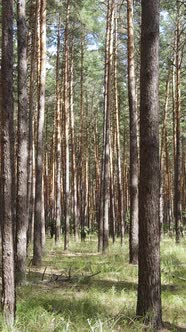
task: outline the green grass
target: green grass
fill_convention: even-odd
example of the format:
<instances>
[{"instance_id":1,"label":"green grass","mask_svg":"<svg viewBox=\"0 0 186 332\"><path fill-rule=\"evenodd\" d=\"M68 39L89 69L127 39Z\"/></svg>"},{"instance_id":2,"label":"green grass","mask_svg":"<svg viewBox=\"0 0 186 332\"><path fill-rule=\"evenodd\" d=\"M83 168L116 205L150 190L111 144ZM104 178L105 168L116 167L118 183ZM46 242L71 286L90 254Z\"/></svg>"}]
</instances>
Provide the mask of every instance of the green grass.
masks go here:
<instances>
[{"instance_id":1,"label":"green grass","mask_svg":"<svg viewBox=\"0 0 186 332\"><path fill-rule=\"evenodd\" d=\"M62 247L55 248L54 243L50 240L47 241L47 247L45 256L43 262L42 268L38 269L28 266L27 280L28 282L26 286L18 288L17 293L17 314L15 332L78 332L89 331L93 332L128 331L144 331L143 324L137 320L135 315L136 303L137 279L137 267L128 264L128 245L127 241L124 249L121 249L119 242L114 245L110 245L109 251L107 255L101 255L97 254L97 242L93 240L82 243L72 243L69 252L65 254ZM162 290L163 320L167 322L165 331L186 331L186 241L176 246L171 239L164 239L161 246L162 258ZM7 331L0 319L0 331L4 332ZM46 267L43 281L42 282L43 273ZM145 331L152 331L149 327Z\"/></svg>"}]
</instances>

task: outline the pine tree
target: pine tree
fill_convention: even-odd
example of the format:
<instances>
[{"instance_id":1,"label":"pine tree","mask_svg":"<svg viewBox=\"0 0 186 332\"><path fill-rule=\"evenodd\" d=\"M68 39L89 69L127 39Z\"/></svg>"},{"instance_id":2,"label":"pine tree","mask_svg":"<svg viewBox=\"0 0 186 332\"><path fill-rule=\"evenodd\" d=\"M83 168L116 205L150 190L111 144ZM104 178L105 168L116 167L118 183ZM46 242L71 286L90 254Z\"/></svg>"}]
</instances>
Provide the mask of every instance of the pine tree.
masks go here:
<instances>
[{"instance_id":1,"label":"pine tree","mask_svg":"<svg viewBox=\"0 0 186 332\"><path fill-rule=\"evenodd\" d=\"M17 2L17 6L18 44L18 139L17 162L17 182L16 227L16 282L20 284L25 281L26 273L26 268L27 236L28 221L27 188L27 183L28 179L27 177L28 147L28 108L27 85L27 33L25 11L25 5L26 5L24 0L20 0Z\"/></svg>"},{"instance_id":2,"label":"pine tree","mask_svg":"<svg viewBox=\"0 0 186 332\"><path fill-rule=\"evenodd\" d=\"M13 239L14 207L14 195L13 197L14 177L13 173L14 171L14 139L13 116L13 58L13 0L2 0L2 59L1 63L2 75L2 131L1 129L2 155L1 174L3 181L1 186L2 202L1 200L2 212L2 305L4 317L6 322L9 327L13 326L15 318L15 310L16 306L15 289L14 262L14 243Z\"/></svg>"},{"instance_id":3,"label":"pine tree","mask_svg":"<svg viewBox=\"0 0 186 332\"><path fill-rule=\"evenodd\" d=\"M43 143L44 127L45 105L45 91L46 69L46 0L38 0L38 3L40 11L40 47L39 70L40 68L39 77L39 90L38 105L37 128L37 133L36 156L36 173L35 196L35 200L34 223L34 244L33 261L33 265L40 265L42 258L42 223L44 222L42 212L43 214L43 151Z\"/></svg>"},{"instance_id":4,"label":"pine tree","mask_svg":"<svg viewBox=\"0 0 186 332\"><path fill-rule=\"evenodd\" d=\"M143 316L145 320L150 322L154 329L159 330L162 326L161 291L160 268L160 237L159 214L159 202L160 190L159 183L160 179L159 158L159 106L158 89L159 67L159 1L153 0L148 1L142 0L142 7L141 44L141 51L140 104L140 167L139 202L139 261L138 284L137 315Z\"/></svg>"},{"instance_id":5,"label":"pine tree","mask_svg":"<svg viewBox=\"0 0 186 332\"><path fill-rule=\"evenodd\" d=\"M128 98L129 102L130 124L130 230L129 239L130 245L129 249L130 259L129 257L130 263L137 263L138 259L138 158L137 135L138 118L137 115L137 104L135 72L134 51L134 37L133 14L133 0L127 0L128 26Z\"/></svg>"}]
</instances>

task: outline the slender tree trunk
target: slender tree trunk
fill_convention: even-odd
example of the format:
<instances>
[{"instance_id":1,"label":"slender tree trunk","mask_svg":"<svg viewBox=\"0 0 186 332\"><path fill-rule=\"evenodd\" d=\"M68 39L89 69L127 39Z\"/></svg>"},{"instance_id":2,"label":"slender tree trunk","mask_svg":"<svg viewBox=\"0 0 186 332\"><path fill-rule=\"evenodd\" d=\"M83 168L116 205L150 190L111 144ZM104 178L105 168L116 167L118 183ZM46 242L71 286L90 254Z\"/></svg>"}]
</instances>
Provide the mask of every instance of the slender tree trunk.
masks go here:
<instances>
[{"instance_id":1,"label":"slender tree trunk","mask_svg":"<svg viewBox=\"0 0 186 332\"><path fill-rule=\"evenodd\" d=\"M128 214L129 196L129 192L128 169L128 163L127 150L127 146L126 133L127 131L125 127L124 128L124 133L123 138L124 142L123 155L123 163L122 167L123 171L122 179L123 195L123 204L126 217ZM126 228L126 224L125 222L125 226Z\"/></svg>"},{"instance_id":2,"label":"slender tree trunk","mask_svg":"<svg viewBox=\"0 0 186 332\"><path fill-rule=\"evenodd\" d=\"M16 226L16 282L20 284L25 281L26 275L26 268L27 238L28 219L27 198L27 177L28 147L28 108L27 85L27 34L26 22L25 9L25 0L18 0L17 7L18 40L18 140L17 163L17 183Z\"/></svg>"},{"instance_id":3,"label":"slender tree trunk","mask_svg":"<svg viewBox=\"0 0 186 332\"><path fill-rule=\"evenodd\" d=\"M46 229L48 229L49 221L49 197L50 187L49 168L49 154L50 154L48 145L49 146L50 146L48 140L48 128L49 116L46 116L45 125L45 153L44 172L44 203L45 217L45 221ZM53 152L51 149L51 156Z\"/></svg>"},{"instance_id":4,"label":"slender tree trunk","mask_svg":"<svg viewBox=\"0 0 186 332\"><path fill-rule=\"evenodd\" d=\"M174 168L175 166L174 177L174 213L175 221L176 239L176 243L180 243L180 235L181 213L181 142L180 125L181 103L181 91L180 84L181 86L180 77L181 62L180 55L180 1L177 0L177 21L176 30L177 28L176 35L176 98L175 107L176 105L175 114L175 163Z\"/></svg>"},{"instance_id":5,"label":"slender tree trunk","mask_svg":"<svg viewBox=\"0 0 186 332\"><path fill-rule=\"evenodd\" d=\"M138 158L137 135L137 103L136 88L135 73L134 50L134 38L133 15L133 0L127 0L127 4L128 30L128 96L129 102L130 124L130 218L129 253L129 259L130 263L135 264L138 262Z\"/></svg>"},{"instance_id":6,"label":"slender tree trunk","mask_svg":"<svg viewBox=\"0 0 186 332\"><path fill-rule=\"evenodd\" d=\"M44 125L45 103L45 87L46 67L45 69L46 61L46 0L41 0L40 7L40 20L41 18L40 27L40 67L39 90L38 112L37 123L37 135L36 158L36 175L35 198L34 225L34 242L33 261L33 265L37 266L41 265L42 255L42 211L43 201L42 197L43 167L43 143Z\"/></svg>"},{"instance_id":7,"label":"slender tree trunk","mask_svg":"<svg viewBox=\"0 0 186 332\"><path fill-rule=\"evenodd\" d=\"M51 154L52 154L51 158L51 162L50 179L50 189L49 200L50 218L50 232L51 238L53 238L55 231L55 220L56 216L55 215L56 210L55 203L56 205L55 198L55 147L54 140L55 142L54 136L53 134L52 143ZM55 123L55 120L54 121Z\"/></svg>"},{"instance_id":8,"label":"slender tree trunk","mask_svg":"<svg viewBox=\"0 0 186 332\"><path fill-rule=\"evenodd\" d=\"M105 43L105 69L104 90L104 117L103 140L103 151L102 162L101 181L100 214L99 231L99 235L98 250L103 250L104 253L107 250L109 242L109 219L110 197L110 169L109 165L110 161L110 92L111 74L112 52L113 51L112 38L113 37L112 32L114 13L114 0L108 1L107 16L106 36Z\"/></svg>"},{"instance_id":9,"label":"slender tree trunk","mask_svg":"<svg viewBox=\"0 0 186 332\"><path fill-rule=\"evenodd\" d=\"M34 212L34 197L33 199L34 191L34 184L33 177L34 179L33 166L34 160L33 156L34 134L34 125L33 127L34 119L34 109L35 105L34 100L34 89L36 81L36 59L37 51L36 53L37 40L36 36L37 28L37 7L37 3L31 7L33 7L33 13L31 9L31 15L34 15L33 19L32 17L31 18L31 25L30 29L32 30L32 34L31 57L30 79L29 94L29 126L28 149L28 178L27 193L28 215L28 225L27 244L29 245L32 240L32 233Z\"/></svg>"},{"instance_id":10,"label":"slender tree trunk","mask_svg":"<svg viewBox=\"0 0 186 332\"><path fill-rule=\"evenodd\" d=\"M163 123L161 139L160 161L160 228L161 236L163 233L164 213L164 181L165 177L164 170L164 163L166 147L166 136L167 116L168 107L169 95L169 81L170 73L169 71L166 84L165 99L164 111L163 118Z\"/></svg>"},{"instance_id":11,"label":"slender tree trunk","mask_svg":"<svg viewBox=\"0 0 186 332\"><path fill-rule=\"evenodd\" d=\"M84 107L84 37L82 32L81 39L81 59L80 80L80 169L79 173L80 187L80 210L81 230L81 240L85 239L85 193L84 172L84 165L85 161L84 152L85 146L84 142L85 134L84 136L85 129L85 125L84 120L85 116Z\"/></svg>"},{"instance_id":12,"label":"slender tree trunk","mask_svg":"<svg viewBox=\"0 0 186 332\"><path fill-rule=\"evenodd\" d=\"M87 144L85 154L85 173L84 188L85 192L84 207L84 223L87 228L89 224L89 148L88 131L86 135L86 140ZM87 132L87 129L86 130Z\"/></svg>"},{"instance_id":13,"label":"slender tree trunk","mask_svg":"<svg viewBox=\"0 0 186 332\"><path fill-rule=\"evenodd\" d=\"M160 250L159 246L160 240L159 209L159 199L160 189L159 182L160 178L159 155L159 103L158 88L159 66L159 1L153 0L142 0L141 57L141 87L140 122L140 169L139 202L139 257L138 288L137 311L137 315L144 317L145 322L150 322L153 328L157 330L162 328L161 290L160 269Z\"/></svg>"},{"instance_id":14,"label":"slender tree trunk","mask_svg":"<svg viewBox=\"0 0 186 332\"><path fill-rule=\"evenodd\" d=\"M98 135L97 122L97 118L95 119L94 134L94 150L95 168L95 218L97 222L98 229L99 229L100 213L100 168L99 151L98 146L99 142ZM98 233L98 246L100 246L100 238Z\"/></svg>"},{"instance_id":15,"label":"slender tree trunk","mask_svg":"<svg viewBox=\"0 0 186 332\"><path fill-rule=\"evenodd\" d=\"M71 136L72 156L72 181L73 179L72 188L73 204L74 224L74 235L76 242L78 239L78 235L79 217L78 200L77 183L77 169L76 162L75 143L75 134L74 125L75 127L74 120L74 106L73 95L74 93L73 88L74 80L73 82L74 67L73 52L73 48L72 46L71 57L71 65L70 84L70 116Z\"/></svg>"},{"instance_id":16,"label":"slender tree trunk","mask_svg":"<svg viewBox=\"0 0 186 332\"><path fill-rule=\"evenodd\" d=\"M14 247L13 234L14 198L12 194L14 185L13 181L14 161L14 150L13 111L13 0L2 0L2 60L1 64L2 76L2 127L1 136L2 152L1 175L3 180L1 189L2 191L2 214L1 212L2 220L2 305L3 313L6 322L9 327L13 326L15 318L16 299L15 294L14 262Z\"/></svg>"},{"instance_id":17,"label":"slender tree trunk","mask_svg":"<svg viewBox=\"0 0 186 332\"><path fill-rule=\"evenodd\" d=\"M167 208L168 220L169 230L172 234L173 226L173 212L172 205L173 207L172 200L173 202L172 193L172 188L171 171L170 160L169 153L169 149L167 135L167 129L165 132L165 149L166 163L166 167L167 185Z\"/></svg>"},{"instance_id":18,"label":"slender tree trunk","mask_svg":"<svg viewBox=\"0 0 186 332\"><path fill-rule=\"evenodd\" d=\"M121 159L120 138L120 127L119 114L118 93L118 72L117 55L118 57L117 46L118 42L117 37L117 18L115 17L115 28L114 45L115 43L114 52L114 87L115 107L116 127L116 151L117 167L117 171L118 191L118 197L117 195L118 203L119 221L121 228L121 245L125 244L124 243L124 216L123 195L122 181L121 164ZM118 14L116 12L115 16Z\"/></svg>"},{"instance_id":19,"label":"slender tree trunk","mask_svg":"<svg viewBox=\"0 0 186 332\"><path fill-rule=\"evenodd\" d=\"M44 253L46 240L45 225L45 203L44 186L44 173L43 171L42 180L42 205L41 209L42 207L41 218L41 241L42 249L42 253Z\"/></svg>"},{"instance_id":20,"label":"slender tree trunk","mask_svg":"<svg viewBox=\"0 0 186 332\"><path fill-rule=\"evenodd\" d=\"M113 244L115 241L116 219L115 202L115 198L114 191L115 193L114 182L114 175L113 158L113 146L111 147L110 145L110 211L109 215L110 223L109 225L110 229L110 235L112 236ZM120 218L119 222L120 226L120 231L121 229L121 218ZM119 217L121 217L121 210L119 212ZM119 208L119 204L118 202L118 206ZM117 198L119 199L118 195ZM119 195L119 192L118 193ZM122 239L122 236L121 237Z\"/></svg>"},{"instance_id":21,"label":"slender tree trunk","mask_svg":"<svg viewBox=\"0 0 186 332\"><path fill-rule=\"evenodd\" d=\"M65 226L65 230L64 249L67 250L69 246L70 218L70 162L69 157L70 159L69 146L69 26L70 4L70 0L66 0L66 17L65 38L65 44L64 48L65 56L64 80L64 101L65 123L65 174Z\"/></svg>"},{"instance_id":22,"label":"slender tree trunk","mask_svg":"<svg viewBox=\"0 0 186 332\"><path fill-rule=\"evenodd\" d=\"M55 237L55 241L57 245L60 241L61 227L61 114L60 109L61 111L60 104L60 92L59 71L59 64L60 44L60 26L61 24L59 19L58 30L57 54L56 73L56 218Z\"/></svg>"},{"instance_id":23,"label":"slender tree trunk","mask_svg":"<svg viewBox=\"0 0 186 332\"><path fill-rule=\"evenodd\" d=\"M175 80L176 72L176 50L176 36L175 38L173 48L174 48L173 57L172 74L172 109L172 118L173 128L172 132L173 140L173 153L174 163L174 167L175 169L175 164L176 146L176 84Z\"/></svg>"}]
</instances>

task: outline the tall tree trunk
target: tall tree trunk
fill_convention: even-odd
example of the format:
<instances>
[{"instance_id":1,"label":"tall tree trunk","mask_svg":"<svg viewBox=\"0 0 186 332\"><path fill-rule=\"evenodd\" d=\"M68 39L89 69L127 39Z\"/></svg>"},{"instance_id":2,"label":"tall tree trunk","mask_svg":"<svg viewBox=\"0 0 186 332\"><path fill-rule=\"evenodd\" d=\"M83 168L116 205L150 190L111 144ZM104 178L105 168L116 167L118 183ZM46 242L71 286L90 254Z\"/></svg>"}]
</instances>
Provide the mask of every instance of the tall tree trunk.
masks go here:
<instances>
[{"instance_id":1,"label":"tall tree trunk","mask_svg":"<svg viewBox=\"0 0 186 332\"><path fill-rule=\"evenodd\" d=\"M161 236L163 233L164 213L164 181L165 177L164 170L164 163L166 148L166 136L167 116L168 107L169 95L169 81L170 73L169 71L166 84L165 99L164 111L163 118L163 122L161 140L160 159L160 228Z\"/></svg>"},{"instance_id":2,"label":"tall tree trunk","mask_svg":"<svg viewBox=\"0 0 186 332\"><path fill-rule=\"evenodd\" d=\"M34 212L34 183L33 179L34 177L33 166L34 160L33 156L34 152L33 150L34 140L34 125L33 127L34 119L34 109L35 105L34 100L34 89L36 81L36 59L37 51L36 53L37 40L36 36L37 32L37 2L36 4L32 4L31 13L30 12L31 18L31 24L30 28L32 32L31 58L30 78L29 95L29 121L28 119L29 124L28 147L28 176L27 193L28 215L28 225L27 244L29 245L32 240L32 233Z\"/></svg>"},{"instance_id":3,"label":"tall tree trunk","mask_svg":"<svg viewBox=\"0 0 186 332\"><path fill-rule=\"evenodd\" d=\"M117 59L118 53L117 46L118 42L117 35L117 11L115 14L115 26L114 47L114 91L115 107L116 127L116 149L117 169L117 173L118 189L118 193L117 200L118 198L118 203L119 221L121 229L121 245L125 244L124 243L124 214L123 193L122 180L121 163L121 159L120 138L120 128L119 113L118 92L118 68Z\"/></svg>"},{"instance_id":4,"label":"tall tree trunk","mask_svg":"<svg viewBox=\"0 0 186 332\"><path fill-rule=\"evenodd\" d=\"M160 178L159 155L159 103L158 88L159 66L159 1L153 0L142 0L141 55L141 84L140 88L141 93L140 114L140 169L139 202L139 257L138 288L137 311L137 316L143 316L146 321L151 323L152 327L156 330L160 329L162 325L161 294L160 265L160 250L159 246L160 240L159 209L159 199L160 189L159 182Z\"/></svg>"},{"instance_id":5,"label":"tall tree trunk","mask_svg":"<svg viewBox=\"0 0 186 332\"><path fill-rule=\"evenodd\" d=\"M102 160L101 183L100 212L99 233L99 237L98 250L106 251L108 247L109 233L109 219L110 197L110 170L109 166L110 160L110 95L111 73L112 53L113 49L112 40L112 33L114 14L114 0L108 0L107 17L106 35L105 44L105 64L104 93L104 115L103 138L103 153Z\"/></svg>"},{"instance_id":6,"label":"tall tree trunk","mask_svg":"<svg viewBox=\"0 0 186 332\"><path fill-rule=\"evenodd\" d=\"M2 307L5 320L8 326L12 327L14 323L15 317L16 300L15 293L14 262L14 247L13 234L14 198L12 194L14 183L13 184L14 158L14 142L13 119L13 39L13 0L2 0L2 60L1 64L2 74L2 127L1 137L2 151L1 175L3 180L1 189L2 195L2 211L1 215L2 217Z\"/></svg>"},{"instance_id":7,"label":"tall tree trunk","mask_svg":"<svg viewBox=\"0 0 186 332\"><path fill-rule=\"evenodd\" d=\"M174 213L175 221L176 239L176 243L180 243L180 235L181 213L181 144L180 125L181 103L181 92L180 83L181 85L180 78L181 61L180 56L180 1L177 0L177 12L176 35L176 96L175 107L176 105L175 114L175 163L174 168L175 166L174 177Z\"/></svg>"},{"instance_id":8,"label":"tall tree trunk","mask_svg":"<svg viewBox=\"0 0 186 332\"><path fill-rule=\"evenodd\" d=\"M59 71L59 67L60 63L59 59L60 51L60 26L61 24L59 19L58 28L57 56L56 71L56 218L55 237L55 241L57 245L60 241L61 227L61 114L60 109L61 111L60 104L60 90Z\"/></svg>"},{"instance_id":9,"label":"tall tree trunk","mask_svg":"<svg viewBox=\"0 0 186 332\"><path fill-rule=\"evenodd\" d=\"M27 85L27 30L26 26L25 5L25 0L18 0L17 7L18 40L18 140L17 163L17 181L16 214L16 282L20 284L25 281L26 275L26 268L27 238L28 219L27 198L27 177L28 147L28 108Z\"/></svg>"},{"instance_id":10,"label":"tall tree trunk","mask_svg":"<svg viewBox=\"0 0 186 332\"><path fill-rule=\"evenodd\" d=\"M49 199L49 203L50 227L50 234L52 239L55 234L55 225L56 212L55 189L55 184L56 186L55 179L55 142L54 144L55 139L54 137L55 135L53 133L51 152L51 157L50 176L50 188ZM54 129L55 127L55 118L54 120Z\"/></svg>"},{"instance_id":11,"label":"tall tree trunk","mask_svg":"<svg viewBox=\"0 0 186 332\"><path fill-rule=\"evenodd\" d=\"M95 168L95 218L97 222L98 227L99 227L99 223L100 217L99 219L100 211L100 169L99 150L98 146L99 142L98 133L97 122L97 118L95 118L94 135L94 150ZM100 237L98 233L98 248L100 244Z\"/></svg>"},{"instance_id":12,"label":"tall tree trunk","mask_svg":"<svg viewBox=\"0 0 186 332\"><path fill-rule=\"evenodd\" d=\"M44 173L43 171L42 180L42 204L41 209L42 207L41 216L41 239L42 251L44 254L46 240L45 225L45 203L44 186Z\"/></svg>"},{"instance_id":13,"label":"tall tree trunk","mask_svg":"<svg viewBox=\"0 0 186 332\"><path fill-rule=\"evenodd\" d=\"M75 142L75 130L74 125L75 127L74 120L74 105L73 96L74 92L73 88L74 80L73 82L74 70L73 47L72 45L71 56L71 63L70 68L71 66L70 75L70 118L71 136L72 156L72 193L73 203L72 201L73 207L74 228L74 236L76 241L78 240L78 236L79 216L78 195L77 188L77 170L76 163Z\"/></svg>"},{"instance_id":14,"label":"tall tree trunk","mask_svg":"<svg viewBox=\"0 0 186 332\"><path fill-rule=\"evenodd\" d=\"M128 30L128 98L129 102L130 124L130 222L129 245L129 259L130 263L135 264L138 262L138 158L137 135L137 120L137 100L136 91L135 72L134 49L134 38L133 15L133 0L127 0L127 4Z\"/></svg>"},{"instance_id":15,"label":"tall tree trunk","mask_svg":"<svg viewBox=\"0 0 186 332\"><path fill-rule=\"evenodd\" d=\"M172 185L171 172L170 159L169 152L169 148L167 136L167 129L165 132L165 148L166 166L167 186L167 206L168 224L170 233L172 233L173 227L173 204Z\"/></svg>"},{"instance_id":16,"label":"tall tree trunk","mask_svg":"<svg viewBox=\"0 0 186 332\"><path fill-rule=\"evenodd\" d=\"M37 266L41 265L42 257L42 207L43 201L42 197L43 167L43 143L44 125L45 103L45 89L46 67L45 69L46 63L46 0L41 0L40 5L40 66L39 89L38 111L37 124L37 135L36 158L36 175L35 198L34 225L34 240L33 261L33 265Z\"/></svg>"},{"instance_id":17,"label":"tall tree trunk","mask_svg":"<svg viewBox=\"0 0 186 332\"><path fill-rule=\"evenodd\" d=\"M89 143L88 130L86 127L86 139L87 145L85 151L85 159L84 182L84 190L85 194L84 201L84 224L87 228L89 224ZM88 126L87 122L86 125L87 126Z\"/></svg>"},{"instance_id":18,"label":"tall tree trunk","mask_svg":"<svg viewBox=\"0 0 186 332\"><path fill-rule=\"evenodd\" d=\"M110 205L109 220L110 218L109 227L110 228L109 232L112 237L113 243L115 242L116 224L117 216L116 218L115 199L114 191L115 193L114 178L114 169L113 165L114 163L113 156L114 144L113 142L112 147L110 143L110 147L110 187ZM120 232L121 230L121 210L120 210L118 215L119 219L118 223L120 227ZM118 211L119 209L120 198L118 197L119 193L119 189L118 192L117 199L119 199L118 206ZM121 235L121 240L122 238L122 233Z\"/></svg>"},{"instance_id":19,"label":"tall tree trunk","mask_svg":"<svg viewBox=\"0 0 186 332\"><path fill-rule=\"evenodd\" d=\"M67 250L69 246L70 220L70 166L69 139L69 119L70 121L69 114L69 26L70 4L70 0L66 0L66 16L65 37L65 44L64 48L65 56L64 62L65 60L64 77L64 102L65 124L65 230L64 249Z\"/></svg>"},{"instance_id":20,"label":"tall tree trunk","mask_svg":"<svg viewBox=\"0 0 186 332\"><path fill-rule=\"evenodd\" d=\"M85 240L85 224L84 205L85 190L84 181L84 164L85 160L84 155L84 131L85 127L84 120L85 116L84 115L84 42L83 34L82 32L81 39L81 59L80 80L80 170L79 174L80 178L80 210L81 230L81 240Z\"/></svg>"}]
</instances>

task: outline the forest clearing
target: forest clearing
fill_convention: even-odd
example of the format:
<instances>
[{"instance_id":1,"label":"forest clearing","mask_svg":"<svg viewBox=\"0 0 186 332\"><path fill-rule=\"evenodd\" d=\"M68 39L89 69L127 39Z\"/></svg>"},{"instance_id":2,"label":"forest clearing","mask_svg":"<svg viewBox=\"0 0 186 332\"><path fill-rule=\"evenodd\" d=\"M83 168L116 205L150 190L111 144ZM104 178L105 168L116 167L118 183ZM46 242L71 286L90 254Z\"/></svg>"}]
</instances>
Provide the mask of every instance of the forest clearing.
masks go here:
<instances>
[{"instance_id":1,"label":"forest clearing","mask_svg":"<svg viewBox=\"0 0 186 332\"><path fill-rule=\"evenodd\" d=\"M0 63L0 209L1 277L2 282L0 319L2 331L26 332L69 331L75 332L144 331L186 331L186 144L186 0L16 0L1 0L0 5Z\"/></svg>"}]
</instances>

